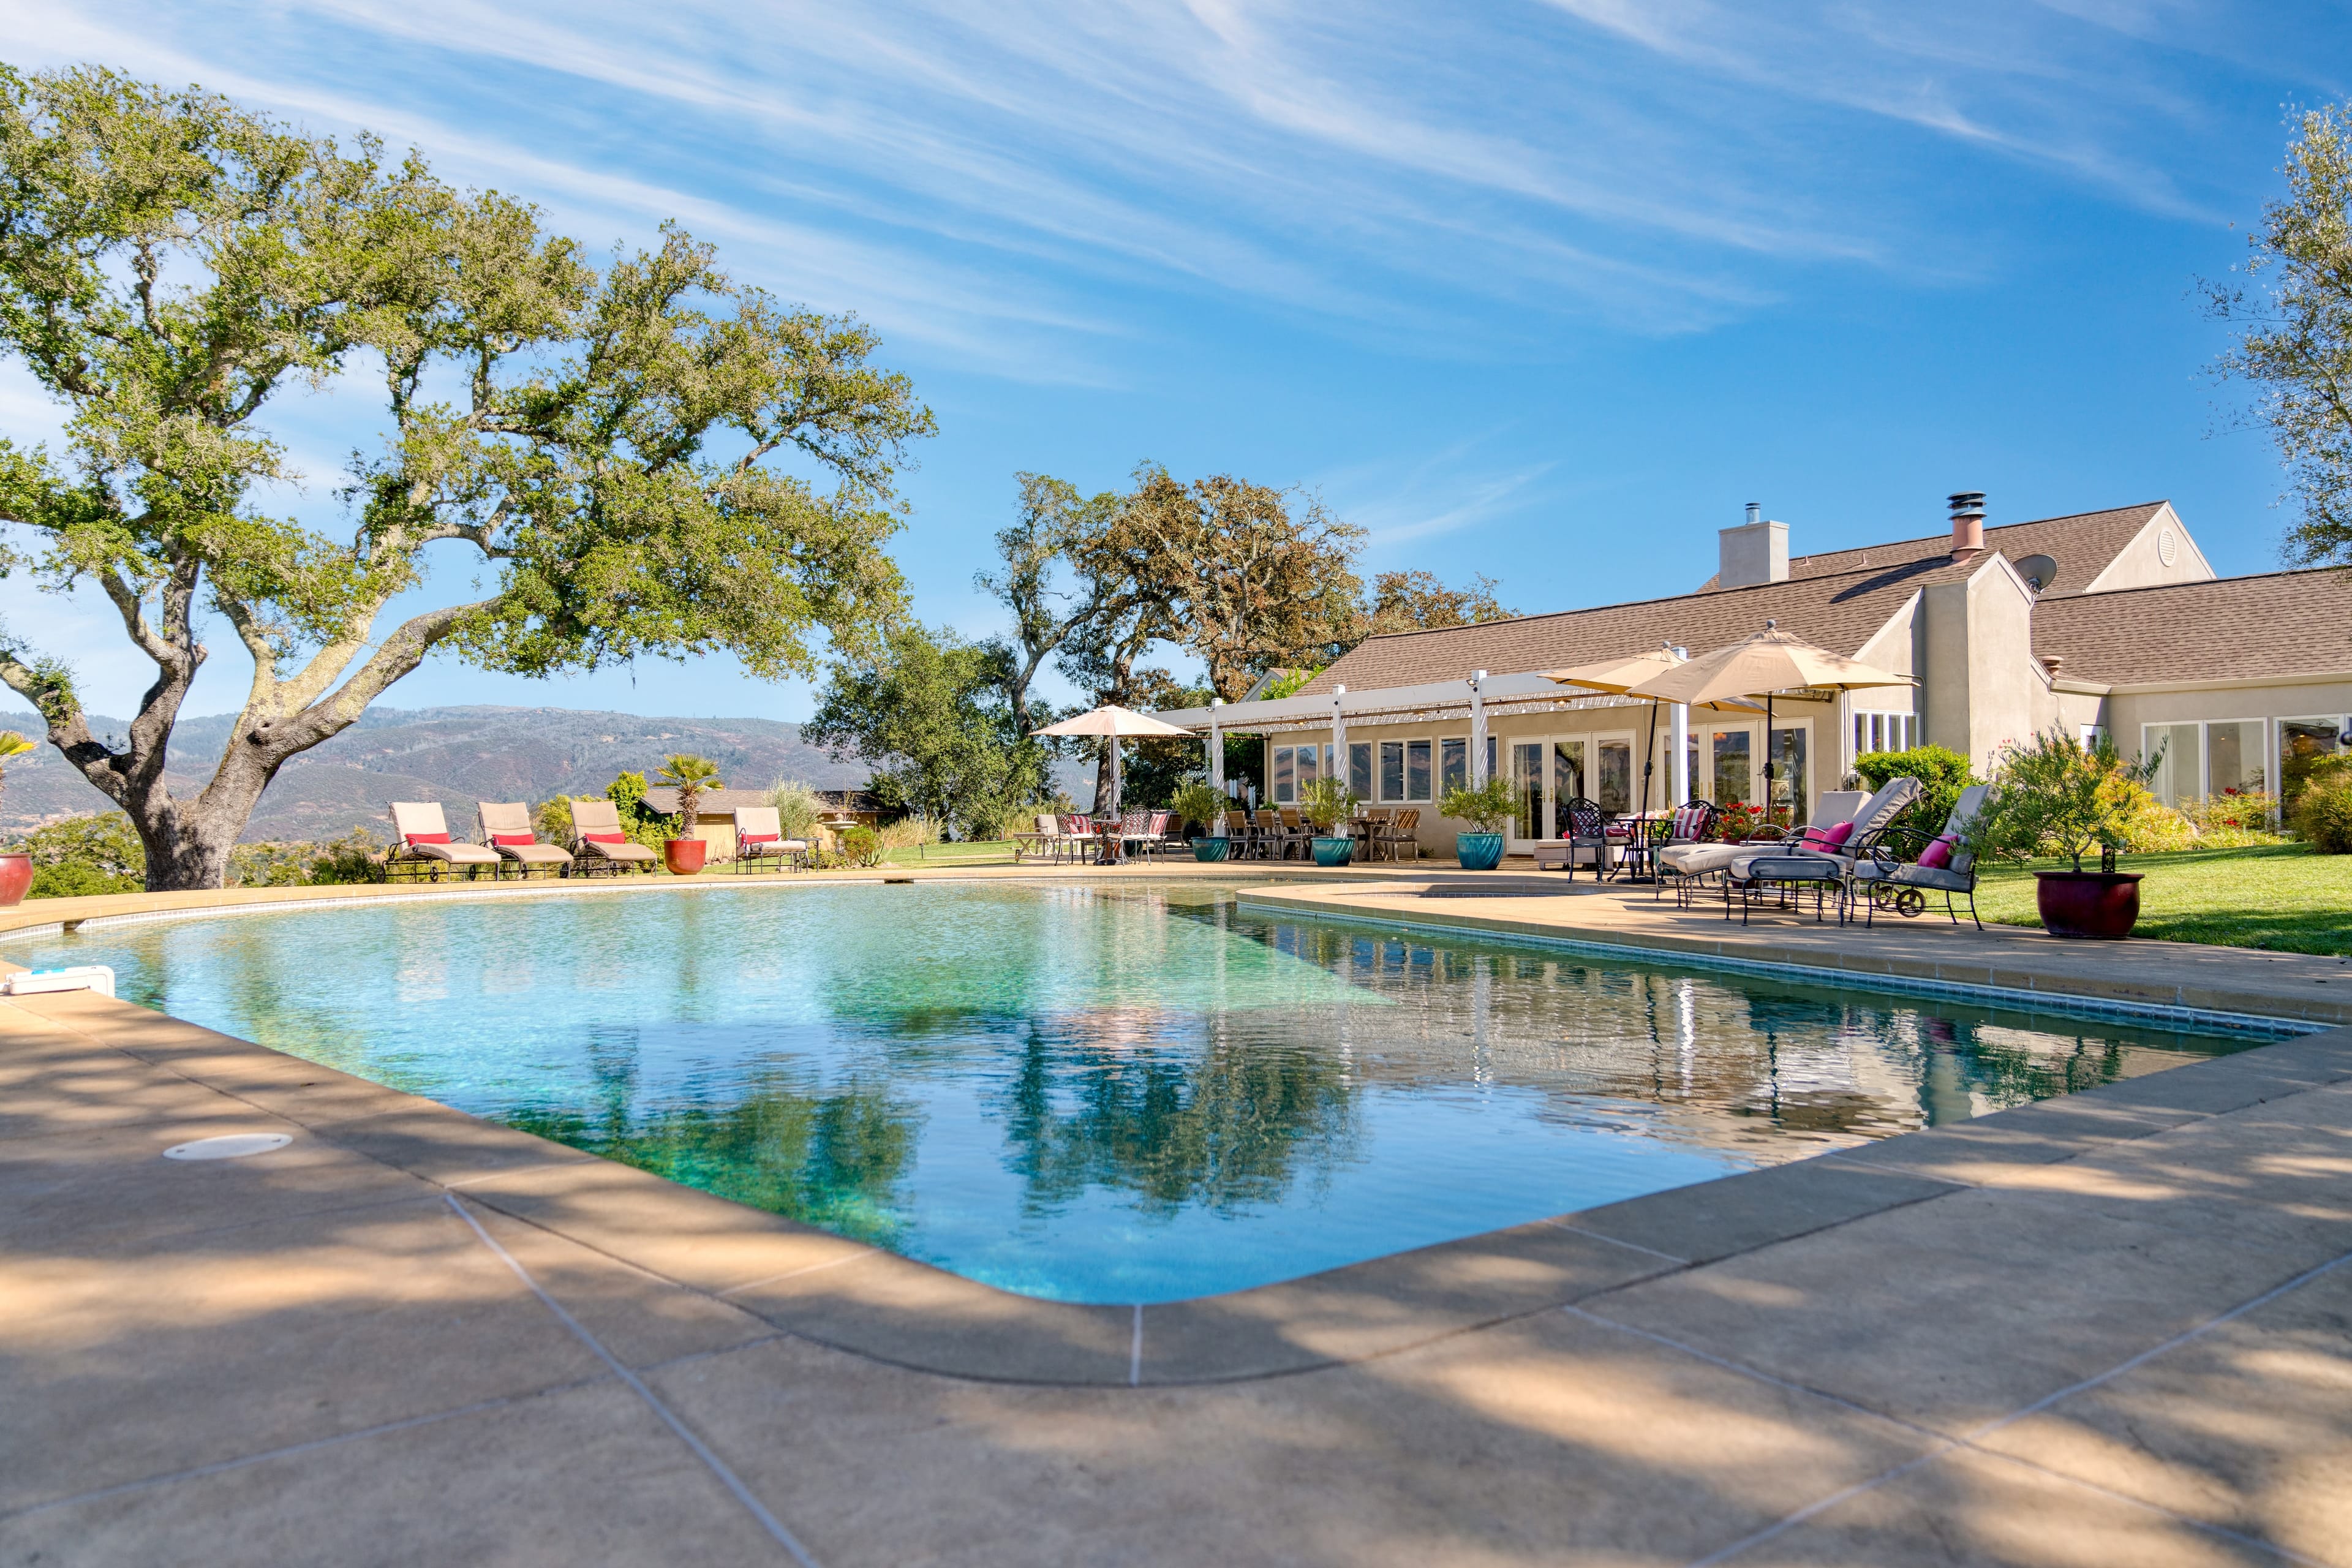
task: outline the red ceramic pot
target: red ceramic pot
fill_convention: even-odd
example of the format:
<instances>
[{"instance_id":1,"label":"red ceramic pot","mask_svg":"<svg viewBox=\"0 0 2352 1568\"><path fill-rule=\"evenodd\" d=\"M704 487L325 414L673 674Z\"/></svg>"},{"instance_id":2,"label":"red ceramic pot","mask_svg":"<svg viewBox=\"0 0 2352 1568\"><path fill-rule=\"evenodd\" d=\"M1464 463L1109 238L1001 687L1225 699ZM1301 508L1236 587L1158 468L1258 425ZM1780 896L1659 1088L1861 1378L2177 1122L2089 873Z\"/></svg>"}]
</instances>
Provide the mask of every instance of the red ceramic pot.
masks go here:
<instances>
[{"instance_id":1,"label":"red ceramic pot","mask_svg":"<svg viewBox=\"0 0 2352 1568\"><path fill-rule=\"evenodd\" d=\"M692 876L704 868L709 846L707 841L698 838L670 838L664 843L664 855L666 867L673 875Z\"/></svg>"},{"instance_id":2,"label":"red ceramic pot","mask_svg":"<svg viewBox=\"0 0 2352 1568\"><path fill-rule=\"evenodd\" d=\"M2037 907L2047 932L2055 937L2117 940L2130 934L2138 916L2140 872L2037 871Z\"/></svg>"},{"instance_id":3,"label":"red ceramic pot","mask_svg":"<svg viewBox=\"0 0 2352 1568\"><path fill-rule=\"evenodd\" d=\"M20 903L26 895L33 875L32 863L28 853L0 853L0 908L13 907Z\"/></svg>"}]
</instances>

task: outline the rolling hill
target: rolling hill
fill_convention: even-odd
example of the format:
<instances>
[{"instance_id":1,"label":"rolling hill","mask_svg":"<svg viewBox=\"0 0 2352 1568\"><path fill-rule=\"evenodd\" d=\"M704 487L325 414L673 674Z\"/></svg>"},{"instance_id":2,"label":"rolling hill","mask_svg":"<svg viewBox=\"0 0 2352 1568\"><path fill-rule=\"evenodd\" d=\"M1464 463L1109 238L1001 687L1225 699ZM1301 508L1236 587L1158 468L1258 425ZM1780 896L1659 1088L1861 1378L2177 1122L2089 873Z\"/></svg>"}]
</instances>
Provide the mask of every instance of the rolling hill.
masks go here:
<instances>
[{"instance_id":1,"label":"rolling hill","mask_svg":"<svg viewBox=\"0 0 2352 1568\"><path fill-rule=\"evenodd\" d=\"M595 794L622 771L652 772L667 753L688 751L713 759L730 785L761 788L781 778L799 778L823 789L865 784L868 769L861 763L839 763L802 739L797 724L756 719L691 719L551 709L478 706L405 710L374 708L344 733L289 762L263 796L245 840L325 839L362 826L386 835L390 800L439 799L461 836L470 836L477 800L544 800L554 794ZM108 800L45 744L7 763L0 807L0 832L19 832L61 816L112 808ZM184 719L175 731L170 778L175 792L198 790L221 754L233 715ZM14 728L37 740L44 730L33 714L0 711L0 728ZM122 732L124 721L92 716L92 730L101 737Z\"/></svg>"}]
</instances>

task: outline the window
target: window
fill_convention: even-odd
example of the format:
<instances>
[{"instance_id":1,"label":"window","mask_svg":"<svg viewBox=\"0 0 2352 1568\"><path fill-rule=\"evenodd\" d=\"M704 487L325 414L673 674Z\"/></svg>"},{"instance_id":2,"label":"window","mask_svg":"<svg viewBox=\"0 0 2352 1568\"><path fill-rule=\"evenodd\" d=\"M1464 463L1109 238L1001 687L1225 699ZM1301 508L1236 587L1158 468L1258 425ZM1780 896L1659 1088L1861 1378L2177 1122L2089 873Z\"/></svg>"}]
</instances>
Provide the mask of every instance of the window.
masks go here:
<instances>
[{"instance_id":1,"label":"window","mask_svg":"<svg viewBox=\"0 0 2352 1568\"><path fill-rule=\"evenodd\" d=\"M1801 826L1807 819L1808 782L1806 777L1808 729L1801 727L1774 728L1771 733L1770 760L1773 773L1771 806L1789 809L1790 826Z\"/></svg>"},{"instance_id":2,"label":"window","mask_svg":"<svg viewBox=\"0 0 2352 1568\"><path fill-rule=\"evenodd\" d=\"M2207 725L2207 793L2210 795L2261 793L2265 790L2267 753L2264 721L2214 721Z\"/></svg>"},{"instance_id":3,"label":"window","mask_svg":"<svg viewBox=\"0 0 2352 1568\"><path fill-rule=\"evenodd\" d=\"M1744 729L1733 731L1716 731L1711 733L1711 800L1719 806L1748 800L1752 775L1751 754L1752 732Z\"/></svg>"},{"instance_id":4,"label":"window","mask_svg":"<svg viewBox=\"0 0 2352 1568\"><path fill-rule=\"evenodd\" d=\"M1540 840L1545 835L1544 765L1545 747L1538 742L1517 742L1513 747L1513 780L1515 805L1514 837L1520 841Z\"/></svg>"},{"instance_id":5,"label":"window","mask_svg":"<svg viewBox=\"0 0 2352 1568\"><path fill-rule=\"evenodd\" d=\"M1433 742L1428 740L1380 742L1380 800L1393 802L1429 802L1432 798Z\"/></svg>"},{"instance_id":6,"label":"window","mask_svg":"<svg viewBox=\"0 0 2352 1568\"><path fill-rule=\"evenodd\" d=\"M1552 742L1554 821L1564 822L1563 807L1571 799L1588 796L1585 742L1580 739Z\"/></svg>"},{"instance_id":7,"label":"window","mask_svg":"<svg viewBox=\"0 0 2352 1568\"><path fill-rule=\"evenodd\" d=\"M2200 737L2200 726L2195 723L2143 726L2142 757L2161 759L2148 788L2161 803L2177 807L2198 801L2203 794Z\"/></svg>"},{"instance_id":8,"label":"window","mask_svg":"<svg viewBox=\"0 0 2352 1568\"><path fill-rule=\"evenodd\" d=\"M1285 746L1274 748L1272 763L1273 774L1272 797L1276 803L1293 803L1296 799L1293 771L1293 748Z\"/></svg>"},{"instance_id":9,"label":"window","mask_svg":"<svg viewBox=\"0 0 2352 1568\"><path fill-rule=\"evenodd\" d=\"M1360 800L1373 799L1373 748L1370 742L1349 742L1349 787Z\"/></svg>"},{"instance_id":10,"label":"window","mask_svg":"<svg viewBox=\"0 0 2352 1568\"><path fill-rule=\"evenodd\" d=\"M1899 752L1912 749L1917 744L1917 716L1911 713L1875 711L1857 711L1853 714L1854 752L1856 755L1878 752Z\"/></svg>"},{"instance_id":11,"label":"window","mask_svg":"<svg viewBox=\"0 0 2352 1568\"><path fill-rule=\"evenodd\" d=\"M2352 749L2352 718L2329 716L2315 718L2286 719L2280 721L2279 747L2280 792L2283 803L2291 803L2299 796L2313 763Z\"/></svg>"},{"instance_id":12,"label":"window","mask_svg":"<svg viewBox=\"0 0 2352 1568\"><path fill-rule=\"evenodd\" d=\"M1433 742L1426 740L1406 742L1406 801L1427 802L1432 799L1431 788L1433 780Z\"/></svg>"},{"instance_id":13,"label":"window","mask_svg":"<svg viewBox=\"0 0 2352 1568\"><path fill-rule=\"evenodd\" d=\"M1384 801L1399 801L1404 799L1404 743L1401 742L1382 742L1380 747L1381 764L1380 798Z\"/></svg>"},{"instance_id":14,"label":"window","mask_svg":"<svg viewBox=\"0 0 2352 1568\"><path fill-rule=\"evenodd\" d=\"M1467 786L1468 743L1466 739L1445 739L1439 742L1440 768L1438 794L1441 799L1450 791Z\"/></svg>"},{"instance_id":15,"label":"window","mask_svg":"<svg viewBox=\"0 0 2352 1568\"><path fill-rule=\"evenodd\" d=\"M1299 798L1304 798L1307 790L1316 781L1318 775L1318 753L1328 749L1310 745L1297 747L1295 761Z\"/></svg>"},{"instance_id":16,"label":"window","mask_svg":"<svg viewBox=\"0 0 2352 1568\"><path fill-rule=\"evenodd\" d=\"M1594 801L1605 812L1620 814L1633 809L1632 745L1629 741L1605 740L1598 742Z\"/></svg>"}]
</instances>

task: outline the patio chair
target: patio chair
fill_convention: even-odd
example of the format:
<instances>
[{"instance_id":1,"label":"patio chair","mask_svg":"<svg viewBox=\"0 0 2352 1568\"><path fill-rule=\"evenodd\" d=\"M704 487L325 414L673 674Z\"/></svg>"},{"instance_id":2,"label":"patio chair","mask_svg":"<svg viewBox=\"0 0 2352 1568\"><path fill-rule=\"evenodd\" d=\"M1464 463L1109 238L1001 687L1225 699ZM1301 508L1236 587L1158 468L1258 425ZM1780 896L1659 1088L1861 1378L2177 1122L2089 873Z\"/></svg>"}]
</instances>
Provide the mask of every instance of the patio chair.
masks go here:
<instances>
[{"instance_id":1,"label":"patio chair","mask_svg":"<svg viewBox=\"0 0 2352 1568\"><path fill-rule=\"evenodd\" d=\"M1083 863L1089 849L1093 849L1099 859L1101 840L1088 814L1066 814L1061 817L1061 832L1064 844L1075 863Z\"/></svg>"},{"instance_id":2,"label":"patio chair","mask_svg":"<svg viewBox=\"0 0 2352 1568\"><path fill-rule=\"evenodd\" d=\"M537 869L556 876L567 874L574 858L561 847L539 843L533 830L528 807L524 803L478 803L478 816L484 841L504 862L513 864L525 880Z\"/></svg>"},{"instance_id":3,"label":"patio chair","mask_svg":"<svg viewBox=\"0 0 2352 1568\"><path fill-rule=\"evenodd\" d=\"M599 871L614 876L630 868L653 866L658 858L653 850L631 841L620 824L617 807L611 800L574 799L570 805L575 840L571 847L575 858L573 870L574 875L593 874Z\"/></svg>"},{"instance_id":4,"label":"patio chair","mask_svg":"<svg viewBox=\"0 0 2352 1568\"><path fill-rule=\"evenodd\" d=\"M447 869L463 866L470 881L480 868L488 867L496 878L502 858L493 848L453 841L443 809L437 802L413 803L394 802L390 806L397 840L386 859L386 880L393 879L395 867L405 872L401 879L441 879Z\"/></svg>"},{"instance_id":5,"label":"patio chair","mask_svg":"<svg viewBox=\"0 0 2352 1568\"><path fill-rule=\"evenodd\" d=\"M1564 837L1538 841L1533 849L1538 870L1564 869L1571 880L1579 857L1589 856L1597 879L1606 875L1613 865L1613 845L1607 832L1608 818L1596 803L1581 796L1570 798L1558 808L1570 827Z\"/></svg>"},{"instance_id":6,"label":"patio chair","mask_svg":"<svg viewBox=\"0 0 2352 1568\"><path fill-rule=\"evenodd\" d=\"M1954 894L1966 896L1974 923L1982 930L1974 897L1978 880L1973 856L1964 846L1967 834L1989 793L1989 785L1974 785L1961 792L1941 831L1931 839L1915 830L1889 827L1874 837L1869 847L1853 860L1848 874L1851 893L1864 905L1865 924L1874 924L1874 910L1885 906L1907 918L1923 912L1927 891L1942 891L1951 922L1958 924Z\"/></svg>"},{"instance_id":7,"label":"patio chair","mask_svg":"<svg viewBox=\"0 0 2352 1568\"><path fill-rule=\"evenodd\" d=\"M1225 812L1228 838L1232 841L1228 853L1230 858L1242 859L1255 858L1257 852L1255 831L1248 811L1234 809Z\"/></svg>"},{"instance_id":8,"label":"patio chair","mask_svg":"<svg viewBox=\"0 0 2352 1568\"><path fill-rule=\"evenodd\" d=\"M1156 844L1154 826L1155 814L1145 810L1126 810L1121 813L1117 830L1119 857L1125 858L1130 847L1147 861L1150 858Z\"/></svg>"},{"instance_id":9,"label":"patio chair","mask_svg":"<svg viewBox=\"0 0 2352 1568\"><path fill-rule=\"evenodd\" d=\"M1313 826L1305 821L1299 809L1294 806L1277 807L1281 839L1282 858L1288 858L1295 848L1301 859L1312 858Z\"/></svg>"},{"instance_id":10,"label":"patio chair","mask_svg":"<svg viewBox=\"0 0 2352 1568\"><path fill-rule=\"evenodd\" d=\"M1683 867L1684 852L1708 846L1717 831L1717 812L1711 803L1696 800L1675 809L1668 819L1666 835L1654 854L1654 899L1662 898L1671 878L1675 885L1678 903L1688 903L1686 880L1694 875Z\"/></svg>"},{"instance_id":11,"label":"patio chair","mask_svg":"<svg viewBox=\"0 0 2352 1568\"><path fill-rule=\"evenodd\" d=\"M737 848L732 868L738 873L761 868L768 862L782 862L786 868L800 868L809 865L811 847L807 840L784 838L781 830L779 812L774 806L745 806L735 809Z\"/></svg>"},{"instance_id":12,"label":"patio chair","mask_svg":"<svg viewBox=\"0 0 2352 1568\"><path fill-rule=\"evenodd\" d=\"M1151 829L1157 849L1171 854L1191 854L1191 840L1181 831L1187 824L1172 810L1154 812Z\"/></svg>"},{"instance_id":13,"label":"patio chair","mask_svg":"<svg viewBox=\"0 0 2352 1568\"><path fill-rule=\"evenodd\" d=\"M1410 845L1416 861L1420 857L1421 847L1418 834L1419 811L1416 807L1391 810L1385 823L1375 828L1375 842L1385 850L1387 858L1393 862L1402 858L1402 849Z\"/></svg>"}]
</instances>

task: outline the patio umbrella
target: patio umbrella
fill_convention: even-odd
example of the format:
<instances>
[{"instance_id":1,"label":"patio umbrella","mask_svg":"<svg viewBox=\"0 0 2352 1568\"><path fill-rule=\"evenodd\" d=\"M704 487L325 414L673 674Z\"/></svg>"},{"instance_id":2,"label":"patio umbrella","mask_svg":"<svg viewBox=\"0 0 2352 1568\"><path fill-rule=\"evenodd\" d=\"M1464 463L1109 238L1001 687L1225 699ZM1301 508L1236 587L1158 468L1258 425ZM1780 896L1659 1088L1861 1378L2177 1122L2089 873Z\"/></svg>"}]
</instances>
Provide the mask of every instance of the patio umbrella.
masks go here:
<instances>
[{"instance_id":1,"label":"patio umbrella","mask_svg":"<svg viewBox=\"0 0 2352 1568\"><path fill-rule=\"evenodd\" d=\"M1120 801L1120 740L1127 737L1193 738L1190 731L1116 705L1107 705L1036 731L1035 734L1069 737L1087 736L1107 738L1111 749L1111 811L1118 812Z\"/></svg>"},{"instance_id":2,"label":"patio umbrella","mask_svg":"<svg viewBox=\"0 0 2352 1568\"><path fill-rule=\"evenodd\" d=\"M1845 690L1866 688L1917 684L1913 679L1832 652L1778 629L1777 620L1767 620L1764 630L1742 641L1696 658L1625 689L1628 695L1696 705L1719 703L1727 698L1761 700L1766 715L1765 754L1765 807L1770 810L1774 766L1771 756L1771 704L1776 693L1802 689Z\"/></svg>"},{"instance_id":3,"label":"patio umbrella","mask_svg":"<svg viewBox=\"0 0 2352 1568\"><path fill-rule=\"evenodd\" d=\"M1668 643L1654 651L1545 672L1545 678L1558 683L1582 687L1611 695L1643 695L1632 690L1634 687L1681 667L1686 662ZM1655 732L1662 699L1653 699L1648 743L1645 750L1639 812L1645 815L1648 791L1654 768ZM1754 705L1739 699L1720 699L1691 705L1757 712Z\"/></svg>"}]
</instances>

